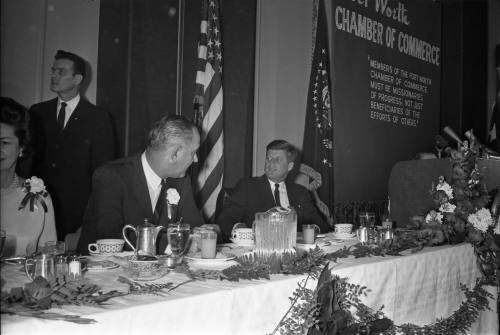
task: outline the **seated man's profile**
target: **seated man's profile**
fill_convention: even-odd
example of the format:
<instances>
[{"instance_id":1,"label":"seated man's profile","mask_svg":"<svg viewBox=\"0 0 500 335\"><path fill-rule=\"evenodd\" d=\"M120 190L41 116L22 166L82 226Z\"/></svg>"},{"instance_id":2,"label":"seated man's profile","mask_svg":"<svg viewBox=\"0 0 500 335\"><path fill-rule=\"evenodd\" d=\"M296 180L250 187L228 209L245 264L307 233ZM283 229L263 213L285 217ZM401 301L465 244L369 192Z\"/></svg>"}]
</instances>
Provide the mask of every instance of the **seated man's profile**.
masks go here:
<instances>
[{"instance_id":1,"label":"seated man's profile","mask_svg":"<svg viewBox=\"0 0 500 335\"><path fill-rule=\"evenodd\" d=\"M106 164L97 169L93 176L91 196L84 219L78 250L83 253L88 253L87 246L98 239L117 238L122 238L122 228L126 225L138 226L146 219L156 225L166 226L172 222L176 222L182 218L183 223L189 223L191 227L203 225L204 222L195 203L190 178L185 176L187 170L192 163L197 161L197 151L201 140L196 126L186 118L179 116L162 117L149 132L147 148L142 154L113 161ZM165 204L167 195L173 188L179 196L175 215L169 214ZM165 249L167 243L164 229L159 237L158 252L162 253Z\"/></svg>"}]
</instances>

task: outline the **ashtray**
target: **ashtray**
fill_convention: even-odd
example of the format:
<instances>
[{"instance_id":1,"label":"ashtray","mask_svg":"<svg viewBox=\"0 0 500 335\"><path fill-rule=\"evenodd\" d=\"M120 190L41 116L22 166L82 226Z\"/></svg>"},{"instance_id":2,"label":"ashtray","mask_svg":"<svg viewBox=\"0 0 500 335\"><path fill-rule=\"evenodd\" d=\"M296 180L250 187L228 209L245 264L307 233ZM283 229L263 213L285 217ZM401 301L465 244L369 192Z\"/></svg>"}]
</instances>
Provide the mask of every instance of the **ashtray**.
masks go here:
<instances>
[{"instance_id":1,"label":"ashtray","mask_svg":"<svg viewBox=\"0 0 500 335\"><path fill-rule=\"evenodd\" d=\"M123 270L126 276L133 280L144 281L152 281L160 278L167 274L170 270L165 266L161 266L160 264L156 264L154 267L150 268L146 271L145 271L133 266L122 266Z\"/></svg>"}]
</instances>

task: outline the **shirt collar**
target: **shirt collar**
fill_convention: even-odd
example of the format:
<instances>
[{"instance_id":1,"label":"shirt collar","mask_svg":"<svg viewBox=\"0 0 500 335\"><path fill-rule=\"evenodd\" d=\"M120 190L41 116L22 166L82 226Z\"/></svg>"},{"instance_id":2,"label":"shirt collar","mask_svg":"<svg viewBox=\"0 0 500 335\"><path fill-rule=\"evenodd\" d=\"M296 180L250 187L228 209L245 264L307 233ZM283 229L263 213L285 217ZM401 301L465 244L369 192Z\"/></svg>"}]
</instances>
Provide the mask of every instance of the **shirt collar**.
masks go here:
<instances>
[{"instance_id":1,"label":"shirt collar","mask_svg":"<svg viewBox=\"0 0 500 335\"><path fill-rule=\"evenodd\" d=\"M145 152L143 152L141 156L141 160L143 168L148 185L154 189L155 189L161 185L161 183L162 179L156 174L147 161Z\"/></svg>"},{"instance_id":2,"label":"shirt collar","mask_svg":"<svg viewBox=\"0 0 500 335\"><path fill-rule=\"evenodd\" d=\"M62 102L64 102L68 105L66 105L66 110L74 111L80 100L80 94L77 94L75 97L67 101L64 101L59 98L58 99L58 105L57 109L59 110Z\"/></svg>"},{"instance_id":3,"label":"shirt collar","mask_svg":"<svg viewBox=\"0 0 500 335\"><path fill-rule=\"evenodd\" d=\"M275 185L276 183L272 181L268 178L268 181L270 185L272 190L276 189L275 188ZM285 182L283 181L279 183L280 187L280 189L285 186Z\"/></svg>"}]
</instances>

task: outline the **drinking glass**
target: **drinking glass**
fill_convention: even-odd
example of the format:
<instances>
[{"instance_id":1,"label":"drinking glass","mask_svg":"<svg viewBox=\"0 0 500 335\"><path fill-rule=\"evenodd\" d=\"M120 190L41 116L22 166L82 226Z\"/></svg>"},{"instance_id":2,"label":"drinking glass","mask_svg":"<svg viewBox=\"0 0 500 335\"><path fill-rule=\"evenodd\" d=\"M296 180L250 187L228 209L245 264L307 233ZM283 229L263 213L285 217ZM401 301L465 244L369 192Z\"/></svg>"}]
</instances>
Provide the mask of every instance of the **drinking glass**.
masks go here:
<instances>
[{"instance_id":1,"label":"drinking glass","mask_svg":"<svg viewBox=\"0 0 500 335\"><path fill-rule=\"evenodd\" d=\"M176 223L172 224L169 224L167 228L167 237L169 245L173 255L176 257L182 256L185 252L187 250L188 242L190 238L190 225L182 223Z\"/></svg>"},{"instance_id":2,"label":"drinking glass","mask_svg":"<svg viewBox=\"0 0 500 335\"><path fill-rule=\"evenodd\" d=\"M206 230L201 232L201 258L206 259L212 259L216 257L216 252L217 232L213 231Z\"/></svg>"},{"instance_id":3,"label":"drinking glass","mask_svg":"<svg viewBox=\"0 0 500 335\"><path fill-rule=\"evenodd\" d=\"M315 240L315 238L316 230L319 234L320 229L318 225L312 224L304 224L302 226L303 240L305 244L313 244Z\"/></svg>"},{"instance_id":4,"label":"drinking glass","mask_svg":"<svg viewBox=\"0 0 500 335\"><path fill-rule=\"evenodd\" d=\"M373 212L360 212L359 215L359 219L360 227L366 227L371 228L375 226L375 213Z\"/></svg>"}]
</instances>

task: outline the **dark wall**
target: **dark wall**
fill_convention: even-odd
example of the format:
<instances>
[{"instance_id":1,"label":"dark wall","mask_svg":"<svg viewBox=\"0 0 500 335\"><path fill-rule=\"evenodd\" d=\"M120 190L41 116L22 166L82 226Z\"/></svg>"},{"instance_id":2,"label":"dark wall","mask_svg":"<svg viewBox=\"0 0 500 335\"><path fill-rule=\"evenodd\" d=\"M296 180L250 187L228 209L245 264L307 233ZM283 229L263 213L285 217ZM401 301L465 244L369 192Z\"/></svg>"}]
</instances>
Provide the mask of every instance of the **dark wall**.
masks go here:
<instances>
[{"instance_id":1,"label":"dark wall","mask_svg":"<svg viewBox=\"0 0 500 335\"><path fill-rule=\"evenodd\" d=\"M442 78L441 123L441 129L445 126L451 126L462 138L465 131L473 129L475 134L481 142L485 143L487 128L487 41L488 34L487 29L488 24L487 7L487 2L483 0L476 1L442 1L442 44L443 53Z\"/></svg>"},{"instance_id":2,"label":"dark wall","mask_svg":"<svg viewBox=\"0 0 500 335\"><path fill-rule=\"evenodd\" d=\"M130 155L144 150L147 131L155 121L165 115L176 113L176 105L180 106L180 113L192 119L195 81L195 68L200 27L200 15L201 1L185 0L178 9L179 2L175 0L101 0L100 18L97 104L107 109L115 118L121 155ZM256 1L236 0L221 2L223 50L224 125L225 147L225 186L233 186L239 178L250 175L252 155L254 70ZM180 56L178 60L178 36L182 36ZM180 94L176 96L178 82Z\"/></svg>"}]
</instances>

